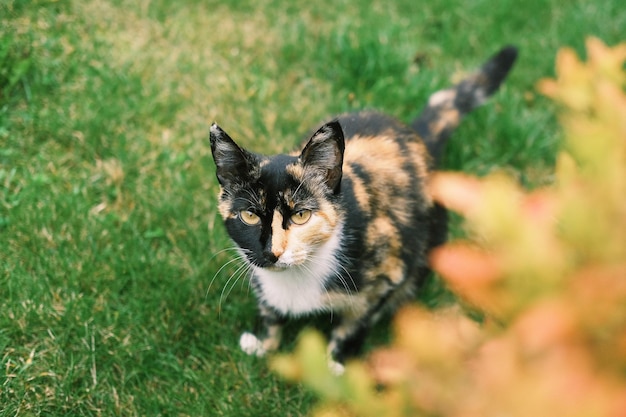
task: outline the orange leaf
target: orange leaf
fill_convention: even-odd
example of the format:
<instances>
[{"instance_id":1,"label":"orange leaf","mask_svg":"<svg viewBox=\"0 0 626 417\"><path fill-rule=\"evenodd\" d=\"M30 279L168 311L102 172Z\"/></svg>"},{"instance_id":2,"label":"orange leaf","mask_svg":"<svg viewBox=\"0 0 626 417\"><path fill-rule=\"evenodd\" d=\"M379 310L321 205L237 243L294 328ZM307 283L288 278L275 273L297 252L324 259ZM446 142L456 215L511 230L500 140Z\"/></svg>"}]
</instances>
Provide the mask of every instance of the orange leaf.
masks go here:
<instances>
[{"instance_id":1,"label":"orange leaf","mask_svg":"<svg viewBox=\"0 0 626 417\"><path fill-rule=\"evenodd\" d=\"M502 275L502 270L497 259L492 255L467 244L456 243L442 246L431 251L430 260L432 268L443 277L456 292L469 302L487 311L498 312L502 310L504 299L503 294L497 295L495 285L500 279Z\"/></svg>"},{"instance_id":2,"label":"orange leaf","mask_svg":"<svg viewBox=\"0 0 626 417\"><path fill-rule=\"evenodd\" d=\"M482 195L483 187L479 179L462 174L440 172L433 175L429 185L429 190L433 198L448 208L458 212L466 216L470 215L482 206L483 199Z\"/></svg>"},{"instance_id":3,"label":"orange leaf","mask_svg":"<svg viewBox=\"0 0 626 417\"><path fill-rule=\"evenodd\" d=\"M474 286L482 286L489 285L499 278L501 274L501 269L493 256L468 244L458 243L451 243L434 249L431 253L430 259L432 267L449 282L456 286L470 288Z\"/></svg>"}]
</instances>

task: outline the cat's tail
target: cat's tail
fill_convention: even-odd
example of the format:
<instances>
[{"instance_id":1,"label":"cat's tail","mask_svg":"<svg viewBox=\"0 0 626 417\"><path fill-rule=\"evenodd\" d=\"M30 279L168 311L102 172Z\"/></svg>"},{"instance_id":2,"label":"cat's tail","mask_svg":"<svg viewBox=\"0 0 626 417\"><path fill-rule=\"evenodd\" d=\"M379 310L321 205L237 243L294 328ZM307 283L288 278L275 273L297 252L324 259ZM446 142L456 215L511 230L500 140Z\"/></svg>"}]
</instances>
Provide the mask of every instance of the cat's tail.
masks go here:
<instances>
[{"instance_id":1,"label":"cat's tail","mask_svg":"<svg viewBox=\"0 0 626 417\"><path fill-rule=\"evenodd\" d=\"M417 118L411 123L411 127L422 137L436 165L438 164L447 140L452 132L459 124L464 115L484 103L489 96L496 92L502 82L507 76L517 57L517 48L510 46L506 46L493 56L475 73L451 88L438 91L430 96L427 106Z\"/></svg>"}]
</instances>

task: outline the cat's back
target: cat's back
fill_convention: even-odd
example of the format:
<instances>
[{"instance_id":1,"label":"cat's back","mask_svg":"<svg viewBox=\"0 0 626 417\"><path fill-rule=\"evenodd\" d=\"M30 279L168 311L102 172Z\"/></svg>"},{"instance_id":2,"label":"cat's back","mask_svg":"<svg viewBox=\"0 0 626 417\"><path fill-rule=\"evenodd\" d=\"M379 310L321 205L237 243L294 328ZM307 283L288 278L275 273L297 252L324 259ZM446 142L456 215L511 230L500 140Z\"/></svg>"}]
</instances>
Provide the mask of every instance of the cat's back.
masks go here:
<instances>
[{"instance_id":1,"label":"cat's back","mask_svg":"<svg viewBox=\"0 0 626 417\"><path fill-rule=\"evenodd\" d=\"M429 215L434 204L426 191L426 181L429 174L430 158L423 142L414 130L393 117L378 112L366 111L341 115L337 118L344 132L345 146L340 201L345 213L344 226L350 243L345 249L349 259L353 259L358 273L352 275L362 280L360 285L376 285L378 278L384 276L383 283L389 281L398 285L407 276L417 276L417 269L424 264L424 256L429 239Z\"/></svg>"},{"instance_id":2,"label":"cat's back","mask_svg":"<svg viewBox=\"0 0 626 417\"><path fill-rule=\"evenodd\" d=\"M357 164L364 161L371 162L379 161L376 165L387 164L386 168L382 166L381 174L391 170L395 171L402 170L412 171L421 176L426 174L430 160L427 149L417 133L412 128L393 117L385 114L373 111L364 111L362 112L344 114L337 118L343 130L346 146L344 157L344 163Z\"/></svg>"},{"instance_id":3,"label":"cat's back","mask_svg":"<svg viewBox=\"0 0 626 417\"><path fill-rule=\"evenodd\" d=\"M341 115L337 118L343 130L345 139L344 174L351 184L363 207L372 209L372 203L382 209L390 205L392 199L397 207L414 205L418 199L422 204L427 203L421 190L429 171L430 159L426 147L416 132L410 127L390 116L377 112L365 111ZM408 198L413 201L404 201Z\"/></svg>"},{"instance_id":4,"label":"cat's back","mask_svg":"<svg viewBox=\"0 0 626 417\"><path fill-rule=\"evenodd\" d=\"M408 139L409 136L416 135L416 132L411 128L394 117L374 110L365 110L357 112L342 114L336 117L342 128L346 141L359 136L379 136L393 132Z\"/></svg>"}]
</instances>

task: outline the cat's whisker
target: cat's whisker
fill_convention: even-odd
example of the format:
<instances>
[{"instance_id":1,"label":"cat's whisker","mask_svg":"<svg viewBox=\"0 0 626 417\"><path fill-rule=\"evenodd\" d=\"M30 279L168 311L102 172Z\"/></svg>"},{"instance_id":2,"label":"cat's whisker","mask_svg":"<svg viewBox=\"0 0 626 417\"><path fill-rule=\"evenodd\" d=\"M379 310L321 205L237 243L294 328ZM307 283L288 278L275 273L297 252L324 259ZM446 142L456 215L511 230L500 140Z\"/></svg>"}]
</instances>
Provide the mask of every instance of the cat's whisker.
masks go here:
<instances>
[{"instance_id":1,"label":"cat's whisker","mask_svg":"<svg viewBox=\"0 0 626 417\"><path fill-rule=\"evenodd\" d=\"M255 207L256 205L257 204L253 201L249 199L245 198L243 199L241 199L249 203L250 207Z\"/></svg>"},{"instance_id":2,"label":"cat's whisker","mask_svg":"<svg viewBox=\"0 0 626 417\"><path fill-rule=\"evenodd\" d=\"M349 279L353 289L355 293L356 292L358 291L357 286L352 276L348 270L348 269L344 267L341 263L338 263L338 265L346 274ZM350 295L352 295L352 291L348 288L347 287L347 281L344 280L344 281L346 285L346 289ZM340 272L336 272L338 276L341 276Z\"/></svg>"},{"instance_id":3,"label":"cat's whisker","mask_svg":"<svg viewBox=\"0 0 626 417\"><path fill-rule=\"evenodd\" d=\"M332 303L332 298L330 294L326 288L325 283L323 277L319 277L319 275L312 270L306 263L305 263L298 266L298 267L306 272L311 277L316 280L317 283L322 287L327 298L329 303L329 308L331 316L331 321L332 323L334 312L334 307ZM310 259L312 263L316 263L313 255Z\"/></svg>"},{"instance_id":4,"label":"cat's whisker","mask_svg":"<svg viewBox=\"0 0 626 417\"><path fill-rule=\"evenodd\" d=\"M342 262L337 262L335 268L332 272L331 275L339 280L341 284L350 298L354 294L352 293L357 291L357 287L355 282L350 273L341 263ZM310 262L320 264L323 262L316 254L310 256ZM341 268L346 274L352 285L352 289L347 280L343 276L341 272L337 267Z\"/></svg>"},{"instance_id":5,"label":"cat's whisker","mask_svg":"<svg viewBox=\"0 0 626 417\"><path fill-rule=\"evenodd\" d=\"M304 182L301 182L297 187L293 194L292 198L295 199L296 199L298 193L301 188L304 184Z\"/></svg>"},{"instance_id":6,"label":"cat's whisker","mask_svg":"<svg viewBox=\"0 0 626 417\"><path fill-rule=\"evenodd\" d=\"M214 253L206 262L209 263L215 258L224 252L233 251L237 252L239 250L238 249L235 245L228 247L220 250Z\"/></svg>"},{"instance_id":7,"label":"cat's whisker","mask_svg":"<svg viewBox=\"0 0 626 417\"><path fill-rule=\"evenodd\" d=\"M224 299L224 295L231 281L235 278L235 280L233 284L226 294L226 299L240 278L242 276L237 276L240 271L248 267L248 265L244 263L237 268L234 273L230 275L221 292L218 304L218 310L221 314L222 307L222 302L225 298Z\"/></svg>"},{"instance_id":8,"label":"cat's whisker","mask_svg":"<svg viewBox=\"0 0 626 417\"><path fill-rule=\"evenodd\" d=\"M246 296L248 296L249 295L252 284L252 278L253 274L252 269L253 269L251 265L248 271L248 272L250 276L248 280L248 284L246 292Z\"/></svg>"},{"instance_id":9,"label":"cat's whisker","mask_svg":"<svg viewBox=\"0 0 626 417\"><path fill-rule=\"evenodd\" d=\"M245 261L244 257L240 255L238 255L238 256L228 261L222 265L214 275L210 282L205 295L205 299L207 298L210 292L212 286L214 282L221 272L223 270L229 265L235 262L241 261Z\"/></svg>"},{"instance_id":10,"label":"cat's whisker","mask_svg":"<svg viewBox=\"0 0 626 417\"><path fill-rule=\"evenodd\" d=\"M216 257L226 252L233 251L238 254L238 249L234 244L233 246L227 247L216 252L206 260L206 264L210 264ZM216 275L214 275L212 279L212 281L215 279Z\"/></svg>"},{"instance_id":11,"label":"cat's whisker","mask_svg":"<svg viewBox=\"0 0 626 417\"><path fill-rule=\"evenodd\" d=\"M342 285L346 290L347 294L347 298L351 308L354 309L354 303L353 294L351 290L349 289L346 281L341 275L339 272L335 272L335 277L338 278Z\"/></svg>"},{"instance_id":12,"label":"cat's whisker","mask_svg":"<svg viewBox=\"0 0 626 417\"><path fill-rule=\"evenodd\" d=\"M247 189L244 191L252 198L250 199L245 199L253 206L259 206L260 204L260 200L258 195L251 190Z\"/></svg>"},{"instance_id":13,"label":"cat's whisker","mask_svg":"<svg viewBox=\"0 0 626 417\"><path fill-rule=\"evenodd\" d=\"M330 274L338 280L346 291L348 301L350 305L350 308L354 309L354 294L357 290L357 286L349 271L338 261ZM346 273L352 284L352 288L348 285L348 281L344 278L341 272L338 267L342 268ZM311 262L317 262L317 256L311 256ZM332 310L331 312L331 321L332 319ZM328 293L328 291L325 292Z\"/></svg>"},{"instance_id":14,"label":"cat's whisker","mask_svg":"<svg viewBox=\"0 0 626 417\"><path fill-rule=\"evenodd\" d=\"M252 268L250 265L246 263L244 268L238 273L239 275L237 279L230 289L226 294L226 299L229 296L235 286L236 283L242 278L244 278L241 284L241 288L243 292L243 283L248 280L248 290L250 287L250 279L246 279L246 278L249 274Z\"/></svg>"},{"instance_id":15,"label":"cat's whisker","mask_svg":"<svg viewBox=\"0 0 626 417\"><path fill-rule=\"evenodd\" d=\"M226 292L224 296L224 301L227 299L241 278L244 277L249 269L249 265L245 264L244 264L237 269L233 275L235 279L233 283L230 287Z\"/></svg>"}]
</instances>

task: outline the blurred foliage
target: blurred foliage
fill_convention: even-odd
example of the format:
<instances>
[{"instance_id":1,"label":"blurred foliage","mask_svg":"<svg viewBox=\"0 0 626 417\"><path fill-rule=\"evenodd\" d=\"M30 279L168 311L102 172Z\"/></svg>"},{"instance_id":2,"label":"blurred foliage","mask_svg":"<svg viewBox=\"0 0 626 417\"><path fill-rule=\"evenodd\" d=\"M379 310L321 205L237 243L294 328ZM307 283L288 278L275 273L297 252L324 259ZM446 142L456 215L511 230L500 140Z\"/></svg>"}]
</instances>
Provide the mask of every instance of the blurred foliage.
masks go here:
<instances>
[{"instance_id":1,"label":"blurred foliage","mask_svg":"<svg viewBox=\"0 0 626 417\"><path fill-rule=\"evenodd\" d=\"M444 172L434 178L431 189L435 198L466 218L470 240L446 244L432 253L433 267L466 304L482 312L485 319L479 324L471 320L459 308L433 312L414 307L404 309L395 318L393 346L375 351L366 362L349 363L343 376L333 377L327 368L324 341L315 333L304 334L294 355L274 357L273 368L287 378L303 381L325 399L314 412L314 416L526 416L549 415L586 416L617 416L626 414L626 100L625 43L611 48L594 38L586 39L587 61L583 63L571 48L560 49L556 59L556 79L542 79L537 85L538 90L562 107L561 122L567 142L558 156L554 185L526 193L511 179L499 173L482 179Z\"/></svg>"}]
</instances>

